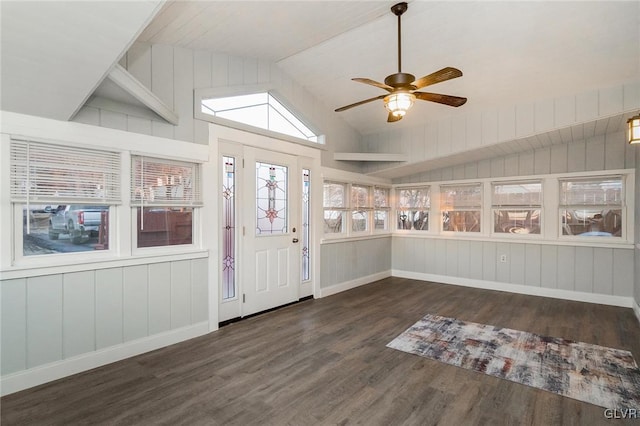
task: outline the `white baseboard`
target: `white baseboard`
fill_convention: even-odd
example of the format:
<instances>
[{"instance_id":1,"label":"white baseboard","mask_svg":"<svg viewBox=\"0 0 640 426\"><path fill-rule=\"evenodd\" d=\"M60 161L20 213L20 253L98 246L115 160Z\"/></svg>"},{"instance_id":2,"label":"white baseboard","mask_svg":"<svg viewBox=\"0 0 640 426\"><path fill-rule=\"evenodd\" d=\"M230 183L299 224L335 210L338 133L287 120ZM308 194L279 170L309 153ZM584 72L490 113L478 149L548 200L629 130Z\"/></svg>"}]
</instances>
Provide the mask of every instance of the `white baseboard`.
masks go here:
<instances>
[{"instance_id":1,"label":"white baseboard","mask_svg":"<svg viewBox=\"0 0 640 426\"><path fill-rule=\"evenodd\" d=\"M484 289L510 292L514 293L555 298L576 301L617 306L629 308L633 306L634 302L633 298L629 297L599 294L565 290L531 286L473 279L399 270L392 270L392 276L448 284Z\"/></svg>"},{"instance_id":2,"label":"white baseboard","mask_svg":"<svg viewBox=\"0 0 640 426\"><path fill-rule=\"evenodd\" d=\"M329 287L324 288L320 288L320 293L319 297L325 297L358 287L366 284L386 278L390 277L392 275L390 270L389 270L362 277L356 279L333 285Z\"/></svg>"},{"instance_id":3,"label":"white baseboard","mask_svg":"<svg viewBox=\"0 0 640 426\"><path fill-rule=\"evenodd\" d=\"M70 358L17 372L4 376L0 380L0 394L3 396L101 366L193 338L209 333L209 322L204 322L140 339L92 352L87 353Z\"/></svg>"},{"instance_id":4,"label":"white baseboard","mask_svg":"<svg viewBox=\"0 0 640 426\"><path fill-rule=\"evenodd\" d=\"M637 319L640 324L640 306L634 299L633 304L633 309Z\"/></svg>"}]
</instances>

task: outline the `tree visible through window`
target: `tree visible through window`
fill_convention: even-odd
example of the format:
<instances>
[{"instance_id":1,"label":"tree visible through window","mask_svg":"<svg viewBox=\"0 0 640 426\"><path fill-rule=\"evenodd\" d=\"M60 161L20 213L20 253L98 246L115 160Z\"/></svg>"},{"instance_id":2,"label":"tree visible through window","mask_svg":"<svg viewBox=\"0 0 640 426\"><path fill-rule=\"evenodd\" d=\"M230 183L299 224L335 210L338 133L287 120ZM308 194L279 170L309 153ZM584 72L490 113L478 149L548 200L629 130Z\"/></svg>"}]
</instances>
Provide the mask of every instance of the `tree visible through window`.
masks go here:
<instances>
[{"instance_id":1,"label":"tree visible through window","mask_svg":"<svg viewBox=\"0 0 640 426\"><path fill-rule=\"evenodd\" d=\"M292 136L312 142L318 143L318 136L280 102L268 92L245 95L206 99L202 100L202 112L208 114L260 128Z\"/></svg>"}]
</instances>

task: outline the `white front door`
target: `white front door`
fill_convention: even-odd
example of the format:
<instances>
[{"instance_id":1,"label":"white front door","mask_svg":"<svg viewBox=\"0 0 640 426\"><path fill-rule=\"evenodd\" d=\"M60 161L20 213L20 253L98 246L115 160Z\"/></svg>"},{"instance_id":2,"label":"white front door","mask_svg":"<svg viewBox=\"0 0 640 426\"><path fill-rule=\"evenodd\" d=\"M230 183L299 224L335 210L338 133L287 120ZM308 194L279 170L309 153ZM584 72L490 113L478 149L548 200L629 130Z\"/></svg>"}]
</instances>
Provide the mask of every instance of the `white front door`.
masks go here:
<instances>
[{"instance_id":1,"label":"white front door","mask_svg":"<svg viewBox=\"0 0 640 426\"><path fill-rule=\"evenodd\" d=\"M242 317L286 304L298 300L299 295L301 246L299 242L300 234L299 212L301 190L297 160L295 156L244 146L244 167L242 215L243 229L241 288L242 294Z\"/></svg>"}]
</instances>

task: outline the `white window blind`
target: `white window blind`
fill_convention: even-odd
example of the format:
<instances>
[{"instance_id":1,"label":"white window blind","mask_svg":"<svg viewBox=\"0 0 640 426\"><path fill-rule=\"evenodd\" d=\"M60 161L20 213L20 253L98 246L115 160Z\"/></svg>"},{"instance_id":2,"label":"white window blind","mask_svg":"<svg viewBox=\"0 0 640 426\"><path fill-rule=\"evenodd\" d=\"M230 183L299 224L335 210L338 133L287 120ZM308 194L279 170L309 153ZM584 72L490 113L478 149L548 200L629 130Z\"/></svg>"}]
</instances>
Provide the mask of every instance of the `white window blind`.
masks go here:
<instances>
[{"instance_id":1,"label":"white window blind","mask_svg":"<svg viewBox=\"0 0 640 426\"><path fill-rule=\"evenodd\" d=\"M131 197L132 205L144 207L151 206L202 206L202 201L200 167L198 163L185 162L141 156L132 156L131 189Z\"/></svg>"},{"instance_id":2,"label":"white window blind","mask_svg":"<svg viewBox=\"0 0 640 426\"><path fill-rule=\"evenodd\" d=\"M21 140L12 140L10 150L11 199L15 202L35 203L97 203L114 204L121 202L120 183L120 153L114 152L81 148Z\"/></svg>"},{"instance_id":3,"label":"white window blind","mask_svg":"<svg viewBox=\"0 0 640 426\"><path fill-rule=\"evenodd\" d=\"M494 208L510 207L508 208L519 207L523 208L530 207L540 207L542 200L542 183L539 181L528 181L524 182L492 183L492 203Z\"/></svg>"},{"instance_id":4,"label":"white window blind","mask_svg":"<svg viewBox=\"0 0 640 426\"><path fill-rule=\"evenodd\" d=\"M599 177L580 179L560 180L560 206L622 206L623 202L623 185L621 176L611 176L607 177Z\"/></svg>"},{"instance_id":5,"label":"white window blind","mask_svg":"<svg viewBox=\"0 0 640 426\"><path fill-rule=\"evenodd\" d=\"M351 187L351 207L355 209L366 209L371 208L369 197L369 187L365 186L353 185Z\"/></svg>"},{"instance_id":6,"label":"white window blind","mask_svg":"<svg viewBox=\"0 0 640 426\"><path fill-rule=\"evenodd\" d=\"M324 185L323 200L323 204L325 208L346 208L345 191L345 184L339 183L329 182L325 182Z\"/></svg>"},{"instance_id":7,"label":"white window blind","mask_svg":"<svg viewBox=\"0 0 640 426\"><path fill-rule=\"evenodd\" d=\"M441 186L442 206L442 210L470 209L472 208L479 209L482 205L482 184L469 184L467 185L445 185Z\"/></svg>"},{"instance_id":8,"label":"white window blind","mask_svg":"<svg viewBox=\"0 0 640 426\"><path fill-rule=\"evenodd\" d=\"M389 196L390 192L388 188L374 187L374 208L381 209L389 209L390 206L389 201Z\"/></svg>"},{"instance_id":9,"label":"white window blind","mask_svg":"<svg viewBox=\"0 0 640 426\"><path fill-rule=\"evenodd\" d=\"M419 209L428 210L430 207L430 187L422 187L420 188L404 188L398 190L398 209Z\"/></svg>"}]
</instances>

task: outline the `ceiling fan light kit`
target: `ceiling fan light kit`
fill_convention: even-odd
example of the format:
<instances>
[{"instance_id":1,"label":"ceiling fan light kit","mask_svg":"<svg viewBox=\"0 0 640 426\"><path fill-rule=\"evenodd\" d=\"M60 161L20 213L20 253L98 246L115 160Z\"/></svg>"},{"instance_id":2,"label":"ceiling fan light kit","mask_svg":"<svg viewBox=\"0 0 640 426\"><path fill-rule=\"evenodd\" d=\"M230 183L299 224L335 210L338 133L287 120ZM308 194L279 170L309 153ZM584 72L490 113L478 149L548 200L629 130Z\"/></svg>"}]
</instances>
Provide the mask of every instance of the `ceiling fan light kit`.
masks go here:
<instances>
[{"instance_id":1,"label":"ceiling fan light kit","mask_svg":"<svg viewBox=\"0 0 640 426\"><path fill-rule=\"evenodd\" d=\"M417 99L444 104L449 106L458 107L466 103L467 99L462 97L432 93L418 92L419 89L438 83L462 76L462 72L455 68L447 67L418 79L412 74L402 72L401 63L401 15L408 9L408 5L405 1L391 6L392 13L398 17L398 72L386 77L383 83L366 78L355 78L351 80L380 88L390 93L361 101L336 109L335 112L341 112L354 107L377 100L382 99L385 107L389 113L387 121L393 123L403 118Z\"/></svg>"}]
</instances>

